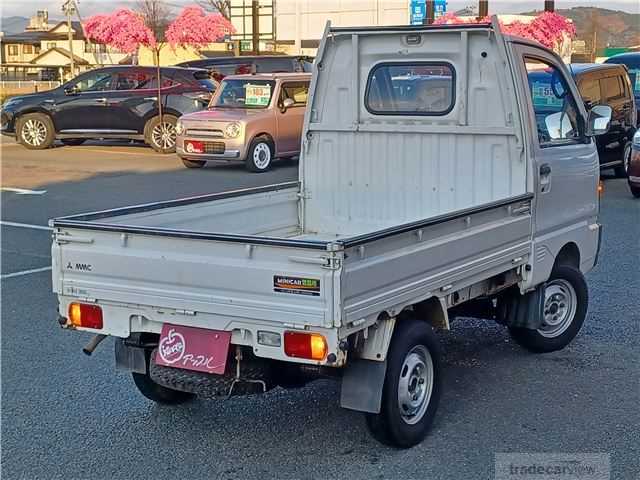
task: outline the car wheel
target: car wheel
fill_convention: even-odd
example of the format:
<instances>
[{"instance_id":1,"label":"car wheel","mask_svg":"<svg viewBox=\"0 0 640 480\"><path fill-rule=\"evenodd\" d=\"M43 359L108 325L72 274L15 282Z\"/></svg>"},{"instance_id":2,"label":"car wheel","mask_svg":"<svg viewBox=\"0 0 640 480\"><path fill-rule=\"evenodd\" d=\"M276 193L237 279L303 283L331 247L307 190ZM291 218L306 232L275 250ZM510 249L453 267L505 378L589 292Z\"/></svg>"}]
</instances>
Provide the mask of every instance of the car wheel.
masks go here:
<instances>
[{"instance_id":1,"label":"car wheel","mask_svg":"<svg viewBox=\"0 0 640 480\"><path fill-rule=\"evenodd\" d=\"M54 127L50 117L44 114L36 113L26 114L20 117L17 122L16 129L18 142L29 149L40 150L49 148L53 144L55 137Z\"/></svg>"},{"instance_id":2,"label":"car wheel","mask_svg":"<svg viewBox=\"0 0 640 480\"><path fill-rule=\"evenodd\" d=\"M407 315L397 323L389 349L386 373L383 389L381 411L377 414L366 414L366 423L372 435L379 441L384 444L402 448L408 448L421 442L428 432L434 419L441 393L442 371L438 341L430 325Z\"/></svg>"},{"instance_id":3,"label":"car wheel","mask_svg":"<svg viewBox=\"0 0 640 480\"><path fill-rule=\"evenodd\" d=\"M87 139L82 139L73 138L69 139L62 139L61 141L64 145L69 146L77 146L83 144L86 140Z\"/></svg>"},{"instance_id":4,"label":"car wheel","mask_svg":"<svg viewBox=\"0 0 640 480\"><path fill-rule=\"evenodd\" d=\"M577 268L567 265L557 265L554 269L549 280L545 285L544 294L544 308L542 326L538 329L510 328L510 334L517 343L530 351L537 353L543 353L561 350L573 340L580 330L586 316L588 304L588 288L582 272Z\"/></svg>"},{"instance_id":5,"label":"car wheel","mask_svg":"<svg viewBox=\"0 0 640 480\"><path fill-rule=\"evenodd\" d=\"M270 140L266 137L262 136L254 139L251 143L245 160L246 168L252 172L265 172L271 167L274 151Z\"/></svg>"},{"instance_id":6,"label":"car wheel","mask_svg":"<svg viewBox=\"0 0 640 480\"><path fill-rule=\"evenodd\" d=\"M632 194L635 198L640 198L640 187L633 186L629 181L629 187Z\"/></svg>"},{"instance_id":7,"label":"car wheel","mask_svg":"<svg viewBox=\"0 0 640 480\"><path fill-rule=\"evenodd\" d=\"M182 161L185 167L192 169L201 168L205 166L206 162L204 161L195 160L191 160L183 158L181 158Z\"/></svg>"},{"instance_id":8,"label":"car wheel","mask_svg":"<svg viewBox=\"0 0 640 480\"><path fill-rule=\"evenodd\" d=\"M148 399L160 404L171 405L175 405L184 403L194 398L193 394L167 388L154 382L150 377L148 373L143 374L132 372L134 382L140 393Z\"/></svg>"},{"instance_id":9,"label":"car wheel","mask_svg":"<svg viewBox=\"0 0 640 480\"><path fill-rule=\"evenodd\" d=\"M176 138L177 136L175 128L177 121L177 117L167 114L162 116L162 123L159 116L154 117L148 121L145 130L145 141L156 151L160 153L174 153L176 149Z\"/></svg>"},{"instance_id":10,"label":"car wheel","mask_svg":"<svg viewBox=\"0 0 640 480\"><path fill-rule=\"evenodd\" d=\"M618 166L614 170L616 177L621 178L627 178L631 159L632 147L631 142L627 142L623 150L623 161L622 165Z\"/></svg>"}]
</instances>

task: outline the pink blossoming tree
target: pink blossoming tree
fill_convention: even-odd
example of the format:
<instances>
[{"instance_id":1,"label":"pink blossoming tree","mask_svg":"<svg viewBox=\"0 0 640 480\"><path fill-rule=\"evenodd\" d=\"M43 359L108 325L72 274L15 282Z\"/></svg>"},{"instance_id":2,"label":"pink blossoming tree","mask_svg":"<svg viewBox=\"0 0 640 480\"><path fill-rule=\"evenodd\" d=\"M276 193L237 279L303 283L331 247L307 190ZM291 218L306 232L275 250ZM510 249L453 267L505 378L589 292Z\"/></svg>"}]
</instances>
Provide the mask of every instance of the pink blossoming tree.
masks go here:
<instances>
[{"instance_id":1,"label":"pink blossoming tree","mask_svg":"<svg viewBox=\"0 0 640 480\"><path fill-rule=\"evenodd\" d=\"M500 22L501 28L504 34L522 37L536 41L551 49L555 49L564 40L565 36L572 38L577 34L574 25L566 18L554 12L544 12L536 17L530 22L515 21L507 24ZM476 19L472 17L458 17L452 14L447 14L437 19L433 24L455 24L478 23L489 23L491 18Z\"/></svg>"},{"instance_id":2,"label":"pink blossoming tree","mask_svg":"<svg viewBox=\"0 0 640 480\"><path fill-rule=\"evenodd\" d=\"M204 10L198 6L191 6L183 9L177 18L168 27L165 35L168 42L172 48L191 46L198 48L204 48L209 44L220 40L235 31L230 21L218 13L205 14Z\"/></svg>"}]
</instances>

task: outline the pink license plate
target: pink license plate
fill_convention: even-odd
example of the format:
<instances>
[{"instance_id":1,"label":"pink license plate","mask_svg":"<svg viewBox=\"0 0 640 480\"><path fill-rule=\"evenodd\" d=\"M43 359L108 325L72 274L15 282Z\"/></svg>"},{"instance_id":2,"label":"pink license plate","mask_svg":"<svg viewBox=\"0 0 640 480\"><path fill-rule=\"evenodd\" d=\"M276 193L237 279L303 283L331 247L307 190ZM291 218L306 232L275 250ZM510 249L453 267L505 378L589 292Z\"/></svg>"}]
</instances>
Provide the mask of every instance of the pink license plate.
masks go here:
<instances>
[{"instance_id":1,"label":"pink license plate","mask_svg":"<svg viewBox=\"0 0 640 480\"><path fill-rule=\"evenodd\" d=\"M166 366L216 374L224 374L231 336L231 332L213 330L167 324L163 324L159 344L155 360L157 364Z\"/></svg>"}]
</instances>

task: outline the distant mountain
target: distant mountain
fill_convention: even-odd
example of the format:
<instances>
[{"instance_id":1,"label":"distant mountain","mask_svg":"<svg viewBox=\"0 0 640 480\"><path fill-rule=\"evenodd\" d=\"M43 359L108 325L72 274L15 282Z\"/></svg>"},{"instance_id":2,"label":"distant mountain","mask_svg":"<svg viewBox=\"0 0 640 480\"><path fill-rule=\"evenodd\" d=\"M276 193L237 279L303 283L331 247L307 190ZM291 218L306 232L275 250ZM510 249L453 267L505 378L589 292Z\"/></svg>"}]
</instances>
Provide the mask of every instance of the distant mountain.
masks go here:
<instances>
[{"instance_id":1,"label":"distant mountain","mask_svg":"<svg viewBox=\"0 0 640 480\"><path fill-rule=\"evenodd\" d=\"M586 41L590 46L594 36L594 24L597 44L597 49L608 47L628 47L640 45L640 14L635 14L601 8L587 7L576 7L569 9L556 9L557 13L566 17L573 21L577 31L577 39ZM532 15L541 12L529 12L525 15Z\"/></svg>"},{"instance_id":2,"label":"distant mountain","mask_svg":"<svg viewBox=\"0 0 640 480\"><path fill-rule=\"evenodd\" d=\"M29 23L29 19L25 17L17 16L12 16L10 17L4 17L0 19L0 30L6 35L14 34L18 33L23 32L25 28Z\"/></svg>"}]
</instances>

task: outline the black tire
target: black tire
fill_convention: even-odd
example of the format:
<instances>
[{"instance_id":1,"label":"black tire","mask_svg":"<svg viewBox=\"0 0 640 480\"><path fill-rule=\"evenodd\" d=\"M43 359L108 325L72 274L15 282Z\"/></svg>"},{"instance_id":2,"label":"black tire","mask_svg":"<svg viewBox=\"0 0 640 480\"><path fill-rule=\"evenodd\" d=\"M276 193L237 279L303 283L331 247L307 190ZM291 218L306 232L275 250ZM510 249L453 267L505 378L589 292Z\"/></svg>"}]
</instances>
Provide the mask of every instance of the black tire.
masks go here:
<instances>
[{"instance_id":1,"label":"black tire","mask_svg":"<svg viewBox=\"0 0 640 480\"><path fill-rule=\"evenodd\" d=\"M576 337L584 322L588 307L588 288L582 272L577 268L567 265L556 265L545 287L545 322L540 329L510 328L510 334L517 343L529 351L536 353L545 353L560 350L566 346ZM566 300L575 293L575 298L570 301ZM574 289L571 295L569 288ZM561 293L566 290L566 294Z\"/></svg>"},{"instance_id":2,"label":"black tire","mask_svg":"<svg viewBox=\"0 0 640 480\"><path fill-rule=\"evenodd\" d=\"M176 139L177 135L175 130L175 126L177 122L177 117L169 114L163 114L162 119L162 124L165 130L163 132L159 116L154 117L147 121L144 132L145 142L153 148L157 152L165 154L174 153L176 149Z\"/></svg>"},{"instance_id":3,"label":"black tire","mask_svg":"<svg viewBox=\"0 0 640 480\"><path fill-rule=\"evenodd\" d=\"M39 113L31 113L20 116L16 123L16 137L19 143L28 149L37 150L41 150L46 149L52 146L55 139L55 131L53 123L51 119L48 115Z\"/></svg>"},{"instance_id":4,"label":"black tire","mask_svg":"<svg viewBox=\"0 0 640 480\"><path fill-rule=\"evenodd\" d=\"M82 144L87 140L85 139L75 138L72 138L68 139L61 139L61 141L64 145L69 146L77 146Z\"/></svg>"},{"instance_id":5,"label":"black tire","mask_svg":"<svg viewBox=\"0 0 640 480\"><path fill-rule=\"evenodd\" d=\"M247 151L245 161L246 169L252 172L259 173L268 171L273 163L274 149L272 142L267 136L259 136L253 139Z\"/></svg>"},{"instance_id":6,"label":"black tire","mask_svg":"<svg viewBox=\"0 0 640 480\"><path fill-rule=\"evenodd\" d=\"M169 405L176 405L184 403L193 399L196 396L193 394L176 390L170 389L156 383L150 378L149 374L143 374L132 372L132 375L134 382L140 393L148 399L160 404Z\"/></svg>"},{"instance_id":7,"label":"black tire","mask_svg":"<svg viewBox=\"0 0 640 480\"><path fill-rule=\"evenodd\" d=\"M183 158L181 158L182 162L184 166L190 169L194 169L203 168L207 162L203 161L195 160L191 160Z\"/></svg>"},{"instance_id":8,"label":"black tire","mask_svg":"<svg viewBox=\"0 0 640 480\"><path fill-rule=\"evenodd\" d=\"M633 186L629 181L629 188L632 194L635 198L640 198L640 187L637 187Z\"/></svg>"},{"instance_id":9,"label":"black tire","mask_svg":"<svg viewBox=\"0 0 640 480\"><path fill-rule=\"evenodd\" d=\"M433 422L440 398L442 386L442 373L440 346L431 326L410 316L406 315L398 322L388 351L386 375L383 389L381 411L377 414L366 413L366 423L373 437L383 444L401 448L409 448L421 442L425 437ZM408 412L400 407L399 393L402 389L400 382L403 377L407 385L416 387L424 384L426 393L414 416L402 414ZM431 362L431 369L426 361L424 370L431 373L431 382L424 380L421 384L414 375L416 368L409 370L405 362L411 360L412 355L428 354ZM431 391L429 396L429 383L431 383Z\"/></svg>"},{"instance_id":10,"label":"black tire","mask_svg":"<svg viewBox=\"0 0 640 480\"><path fill-rule=\"evenodd\" d=\"M628 170L630 162L631 154L631 143L627 142L623 149L623 155L622 164L614 168L614 172L617 178L628 178Z\"/></svg>"}]
</instances>

